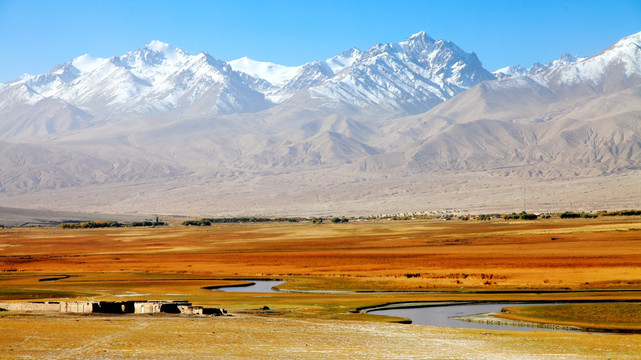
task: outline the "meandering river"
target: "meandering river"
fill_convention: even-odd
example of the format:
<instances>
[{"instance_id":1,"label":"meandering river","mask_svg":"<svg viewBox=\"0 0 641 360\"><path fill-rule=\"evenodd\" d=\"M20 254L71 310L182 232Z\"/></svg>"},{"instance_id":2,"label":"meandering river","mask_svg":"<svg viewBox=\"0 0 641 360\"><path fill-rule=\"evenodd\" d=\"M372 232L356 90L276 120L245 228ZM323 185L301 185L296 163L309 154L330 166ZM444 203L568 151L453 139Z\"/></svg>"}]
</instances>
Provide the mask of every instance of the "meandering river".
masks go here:
<instances>
[{"instance_id":1,"label":"meandering river","mask_svg":"<svg viewBox=\"0 0 641 360\"><path fill-rule=\"evenodd\" d=\"M533 330L560 331L571 331L573 330L550 329L543 329L535 327L501 325L497 325L464 321L455 319L455 317L461 317L473 315L492 313L499 313L503 307L538 305L549 305L550 303L494 303L490 304L469 304L428 306L401 308L377 309L366 312L372 314L408 318L415 324L435 326L498 330L535 331ZM252 285L242 286L231 286L215 288L214 291L234 292L257 293L278 293L279 291L272 288L286 282L277 280L247 280L252 282Z\"/></svg>"}]
</instances>

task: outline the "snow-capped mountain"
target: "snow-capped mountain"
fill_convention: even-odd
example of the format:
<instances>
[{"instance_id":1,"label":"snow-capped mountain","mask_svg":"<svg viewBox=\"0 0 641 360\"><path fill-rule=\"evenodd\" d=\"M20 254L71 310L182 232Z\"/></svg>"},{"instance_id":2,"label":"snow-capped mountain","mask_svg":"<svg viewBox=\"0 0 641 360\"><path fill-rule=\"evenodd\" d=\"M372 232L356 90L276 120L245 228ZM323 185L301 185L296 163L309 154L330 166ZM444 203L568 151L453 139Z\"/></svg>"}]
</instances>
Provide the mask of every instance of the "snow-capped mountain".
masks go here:
<instances>
[{"instance_id":1,"label":"snow-capped mountain","mask_svg":"<svg viewBox=\"0 0 641 360\"><path fill-rule=\"evenodd\" d=\"M0 106L6 106L15 95L17 87L27 103L43 98L58 98L94 114L137 114L141 115L174 114L220 114L258 111L269 106L263 95L251 89L241 75L224 62L204 53L192 56L175 47L159 41L152 41L141 49L107 59L84 55L54 68L47 74L23 77L3 88L0 93Z\"/></svg>"},{"instance_id":2,"label":"snow-capped mountain","mask_svg":"<svg viewBox=\"0 0 641 360\"><path fill-rule=\"evenodd\" d=\"M585 59L584 57L578 57L578 56L565 53L558 59L556 59L544 64L537 62L528 68L518 65L508 66L494 71L493 74L499 79L503 79L518 76L530 76L542 71L549 70L549 69L576 63Z\"/></svg>"},{"instance_id":3,"label":"snow-capped mountain","mask_svg":"<svg viewBox=\"0 0 641 360\"><path fill-rule=\"evenodd\" d=\"M45 74L24 76L0 87L0 111L10 111L15 106L32 106L44 99L58 99L93 116L94 120L132 116L181 115L215 115L258 112L285 101L300 93L315 99L315 103L345 104L357 108L379 108L397 114L422 112L481 81L494 78L482 66L476 55L466 53L451 42L432 39L422 31L399 43L379 44L364 52L353 48L326 60L311 62L300 66L290 67L243 58L227 63L204 52L193 56L171 45L155 40L141 48L121 56L102 58L84 55L56 67ZM286 108L298 107L298 101ZM56 121L52 114L50 121Z\"/></svg>"},{"instance_id":4,"label":"snow-capped mountain","mask_svg":"<svg viewBox=\"0 0 641 360\"><path fill-rule=\"evenodd\" d=\"M0 86L0 200L4 206L47 204L70 211L80 204L90 211L181 213L269 214L298 214L338 213L348 208L360 213L438 206L449 207L460 202L485 205L503 198L499 211L508 210L515 201L504 196L516 183L540 188L540 211L557 210L560 198L593 199L594 189L602 195L592 203L599 207L617 197L618 208L628 207L629 194L637 190L641 163L641 33L631 35L592 57L582 59L569 57L544 65L532 74L497 79L483 67L475 54L463 51L450 41L432 39L422 31L398 43L378 44L365 51L351 49L332 58L291 68L244 59L231 65L203 53L192 56L172 46L155 41L138 50L112 58L78 57L41 75L29 75Z\"/></svg>"},{"instance_id":5,"label":"snow-capped mountain","mask_svg":"<svg viewBox=\"0 0 641 360\"><path fill-rule=\"evenodd\" d=\"M484 69L480 61L474 53L467 53L451 42L442 40L434 40L424 32L418 32L402 42L376 45L354 58L350 66L344 68L332 78L308 90L311 97L323 98L364 108L371 107L380 107L389 111L408 113L420 113L483 81L494 79L493 75Z\"/></svg>"}]
</instances>

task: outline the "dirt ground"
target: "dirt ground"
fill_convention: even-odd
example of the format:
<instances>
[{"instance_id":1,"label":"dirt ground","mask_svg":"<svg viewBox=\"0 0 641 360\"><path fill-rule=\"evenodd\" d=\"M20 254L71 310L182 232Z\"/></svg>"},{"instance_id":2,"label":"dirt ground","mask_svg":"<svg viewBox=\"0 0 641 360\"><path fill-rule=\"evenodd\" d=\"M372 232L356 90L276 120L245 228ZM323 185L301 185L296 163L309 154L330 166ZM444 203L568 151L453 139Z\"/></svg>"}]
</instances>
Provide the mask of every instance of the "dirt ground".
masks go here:
<instances>
[{"instance_id":1,"label":"dirt ground","mask_svg":"<svg viewBox=\"0 0 641 360\"><path fill-rule=\"evenodd\" d=\"M613 335L535 331L531 332L519 332L461 329L370 322L309 319L268 318L253 316L239 316L220 318L193 318L162 316L60 316L42 315L28 316L0 315L0 348L4 349L0 354L0 359L320 359L559 359L640 359L641 335Z\"/></svg>"}]
</instances>

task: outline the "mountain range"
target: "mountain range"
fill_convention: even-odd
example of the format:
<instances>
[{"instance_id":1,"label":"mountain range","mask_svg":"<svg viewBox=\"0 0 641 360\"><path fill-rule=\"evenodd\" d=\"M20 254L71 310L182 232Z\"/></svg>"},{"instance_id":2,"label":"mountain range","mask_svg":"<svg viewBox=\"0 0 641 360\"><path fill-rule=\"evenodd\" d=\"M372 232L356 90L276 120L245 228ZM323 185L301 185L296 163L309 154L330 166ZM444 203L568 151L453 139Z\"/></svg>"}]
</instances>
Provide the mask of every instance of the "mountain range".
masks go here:
<instances>
[{"instance_id":1,"label":"mountain range","mask_svg":"<svg viewBox=\"0 0 641 360\"><path fill-rule=\"evenodd\" d=\"M27 75L0 86L0 200L4 206L58 210L126 213L208 215L229 214L290 214L370 213L456 209L463 211L515 210L524 207L523 186L530 188L529 206L539 211L633 207L641 201L641 33L632 34L590 58L563 55L560 59L526 68L514 65L490 73L475 54L466 52L453 43L419 32L400 42L375 45L364 51L354 48L327 59L292 67L243 58L226 63L204 52L193 56L171 45L156 40L135 51L108 59L83 55L40 75Z\"/></svg>"}]
</instances>

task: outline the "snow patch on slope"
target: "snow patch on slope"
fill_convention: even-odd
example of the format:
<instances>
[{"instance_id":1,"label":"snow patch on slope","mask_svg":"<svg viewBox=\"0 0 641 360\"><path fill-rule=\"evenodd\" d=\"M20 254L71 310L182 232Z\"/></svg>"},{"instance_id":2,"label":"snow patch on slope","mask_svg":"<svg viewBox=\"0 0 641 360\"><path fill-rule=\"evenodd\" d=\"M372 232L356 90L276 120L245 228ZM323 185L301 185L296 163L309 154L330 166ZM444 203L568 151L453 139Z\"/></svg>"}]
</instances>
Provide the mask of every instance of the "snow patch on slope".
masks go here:
<instances>
[{"instance_id":1,"label":"snow patch on slope","mask_svg":"<svg viewBox=\"0 0 641 360\"><path fill-rule=\"evenodd\" d=\"M256 78L267 80L272 84L279 87L284 85L293 78L302 66L286 66L277 64L270 62L263 62L254 60L247 57L243 57L238 59L227 62L234 70L243 72Z\"/></svg>"}]
</instances>

